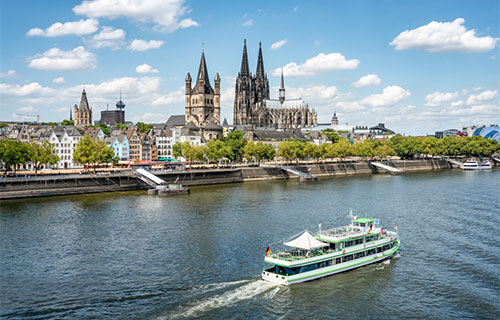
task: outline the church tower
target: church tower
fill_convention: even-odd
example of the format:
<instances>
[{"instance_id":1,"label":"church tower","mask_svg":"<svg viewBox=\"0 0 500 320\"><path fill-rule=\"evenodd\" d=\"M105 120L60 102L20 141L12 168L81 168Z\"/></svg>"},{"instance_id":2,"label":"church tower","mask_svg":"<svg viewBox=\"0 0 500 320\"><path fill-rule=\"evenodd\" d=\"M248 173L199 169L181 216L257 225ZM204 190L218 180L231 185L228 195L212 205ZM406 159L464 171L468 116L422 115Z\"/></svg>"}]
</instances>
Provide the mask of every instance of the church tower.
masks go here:
<instances>
[{"instance_id":1,"label":"church tower","mask_svg":"<svg viewBox=\"0 0 500 320\"><path fill-rule=\"evenodd\" d=\"M187 125L191 122L199 128L204 128L211 122L216 125L220 125L220 75L217 73L214 80L215 86L215 90L211 87L203 50L199 67L198 74L194 87L191 87L191 82L192 80L190 74L188 73L185 80L186 88L185 99L185 125Z\"/></svg>"},{"instance_id":2,"label":"church tower","mask_svg":"<svg viewBox=\"0 0 500 320\"><path fill-rule=\"evenodd\" d=\"M269 85L269 81L265 72L264 68L264 64L261 45L261 42L259 42L259 49L257 65L256 73L254 78L255 84L255 103L261 103L265 100L270 98Z\"/></svg>"},{"instance_id":3,"label":"church tower","mask_svg":"<svg viewBox=\"0 0 500 320\"><path fill-rule=\"evenodd\" d=\"M92 107L90 107L87 98L86 93L84 88L83 90L79 107L75 104L74 107L74 125L77 126L85 126L92 125Z\"/></svg>"}]
</instances>

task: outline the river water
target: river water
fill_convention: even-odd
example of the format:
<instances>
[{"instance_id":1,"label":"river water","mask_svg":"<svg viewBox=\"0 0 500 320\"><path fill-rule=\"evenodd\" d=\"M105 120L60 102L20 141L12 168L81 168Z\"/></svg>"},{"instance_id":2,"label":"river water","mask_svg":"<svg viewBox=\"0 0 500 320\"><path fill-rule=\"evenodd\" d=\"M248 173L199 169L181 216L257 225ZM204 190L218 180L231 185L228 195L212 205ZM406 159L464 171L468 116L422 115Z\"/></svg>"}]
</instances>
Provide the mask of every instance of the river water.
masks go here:
<instances>
[{"instance_id":1,"label":"river water","mask_svg":"<svg viewBox=\"0 0 500 320\"><path fill-rule=\"evenodd\" d=\"M500 169L487 172L446 171L408 174L400 176L372 175L321 179L317 182L278 181L260 182L192 188L190 196L166 197L147 196L144 192L97 194L2 202L0 208L0 318L17 319L179 319L187 318L214 319L264 318L269 319L443 319L468 318L498 319L500 315L500 251L498 246L500 230ZM259 280L267 245L281 242L305 229L316 232L319 222L324 228L346 224L350 208L357 216L377 216L385 226L398 225L401 240L400 255L394 259L318 280L288 287L275 286Z\"/></svg>"}]
</instances>

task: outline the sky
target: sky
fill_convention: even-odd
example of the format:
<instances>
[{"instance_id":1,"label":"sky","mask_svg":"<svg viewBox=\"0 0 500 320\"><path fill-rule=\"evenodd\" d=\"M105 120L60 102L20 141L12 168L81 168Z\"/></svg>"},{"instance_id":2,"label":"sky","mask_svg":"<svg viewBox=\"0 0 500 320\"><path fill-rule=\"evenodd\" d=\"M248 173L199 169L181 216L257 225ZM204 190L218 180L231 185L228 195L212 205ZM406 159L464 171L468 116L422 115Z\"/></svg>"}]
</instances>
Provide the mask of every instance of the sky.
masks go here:
<instances>
[{"instance_id":1,"label":"sky","mask_svg":"<svg viewBox=\"0 0 500 320\"><path fill-rule=\"evenodd\" d=\"M34 120L37 114L43 122L68 120L71 106L78 104L84 87L96 121L103 109L113 108L120 95L125 103L126 120L158 123L175 114L184 114L184 80L188 71L195 78L203 49L212 83L217 71L221 77L221 117L232 123L234 102L235 80L241 65L243 39L247 40L250 69L255 72L259 45L261 41L265 68L269 78L272 99L278 96L279 74L283 68L287 98L301 98L318 112L319 123L328 123L335 111L341 124L371 126L382 123L394 131L407 135L424 135L451 128L460 129L464 126L500 123L500 1L426 1L236 1L140 0L34 1L0 1L0 121Z\"/></svg>"}]
</instances>

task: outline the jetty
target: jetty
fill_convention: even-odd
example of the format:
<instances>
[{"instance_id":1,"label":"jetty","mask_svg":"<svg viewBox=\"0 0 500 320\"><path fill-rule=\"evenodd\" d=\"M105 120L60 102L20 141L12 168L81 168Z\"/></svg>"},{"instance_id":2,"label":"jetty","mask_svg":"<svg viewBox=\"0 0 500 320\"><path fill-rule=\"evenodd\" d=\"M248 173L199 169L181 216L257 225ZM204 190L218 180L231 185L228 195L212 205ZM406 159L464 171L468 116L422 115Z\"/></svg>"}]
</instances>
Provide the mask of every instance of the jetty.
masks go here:
<instances>
[{"instance_id":1,"label":"jetty","mask_svg":"<svg viewBox=\"0 0 500 320\"><path fill-rule=\"evenodd\" d=\"M299 176L299 181L314 181L319 179L315 176L310 174L296 169L291 167L285 166L279 166L279 168L286 172L294 174L298 176Z\"/></svg>"},{"instance_id":2,"label":"jetty","mask_svg":"<svg viewBox=\"0 0 500 320\"><path fill-rule=\"evenodd\" d=\"M169 184L165 181L148 171L144 169L138 169L134 172L138 179L139 179L145 183L152 187L152 189L148 189L148 194L168 195L179 194L189 194L191 189L183 187L181 184Z\"/></svg>"},{"instance_id":3,"label":"jetty","mask_svg":"<svg viewBox=\"0 0 500 320\"><path fill-rule=\"evenodd\" d=\"M452 159L446 158L445 160L452 164L452 165L456 165L459 168L463 168L463 163L459 161Z\"/></svg>"},{"instance_id":4,"label":"jetty","mask_svg":"<svg viewBox=\"0 0 500 320\"><path fill-rule=\"evenodd\" d=\"M392 174L401 174L405 172L405 170L403 169L394 167L384 164L380 162L370 162L370 164L376 167L386 170Z\"/></svg>"}]
</instances>

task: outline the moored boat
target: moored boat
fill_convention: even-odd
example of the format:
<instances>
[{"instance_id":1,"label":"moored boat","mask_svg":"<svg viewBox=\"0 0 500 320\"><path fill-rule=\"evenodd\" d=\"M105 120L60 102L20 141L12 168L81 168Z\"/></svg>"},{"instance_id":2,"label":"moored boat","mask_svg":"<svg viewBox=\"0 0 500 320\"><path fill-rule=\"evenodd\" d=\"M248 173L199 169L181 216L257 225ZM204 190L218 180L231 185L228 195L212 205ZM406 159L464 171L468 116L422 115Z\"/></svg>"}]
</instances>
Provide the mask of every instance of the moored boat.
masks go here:
<instances>
[{"instance_id":1,"label":"moored boat","mask_svg":"<svg viewBox=\"0 0 500 320\"><path fill-rule=\"evenodd\" d=\"M473 160L468 160L462 165L462 169L465 170L485 170L492 169L492 166L490 162L485 160L484 160L480 162Z\"/></svg>"},{"instance_id":2,"label":"moored boat","mask_svg":"<svg viewBox=\"0 0 500 320\"><path fill-rule=\"evenodd\" d=\"M315 236L306 231L296 239L284 243L289 249L272 253L269 247L266 253L265 262L271 264L272 268L264 269L262 273L262 279L271 282L282 285L288 285L313 280L381 261L392 257L397 253L400 243L396 226L394 231L381 227L377 218L358 218L351 215L351 221L349 225L325 230L321 230L321 223L318 232Z\"/></svg>"}]
</instances>

